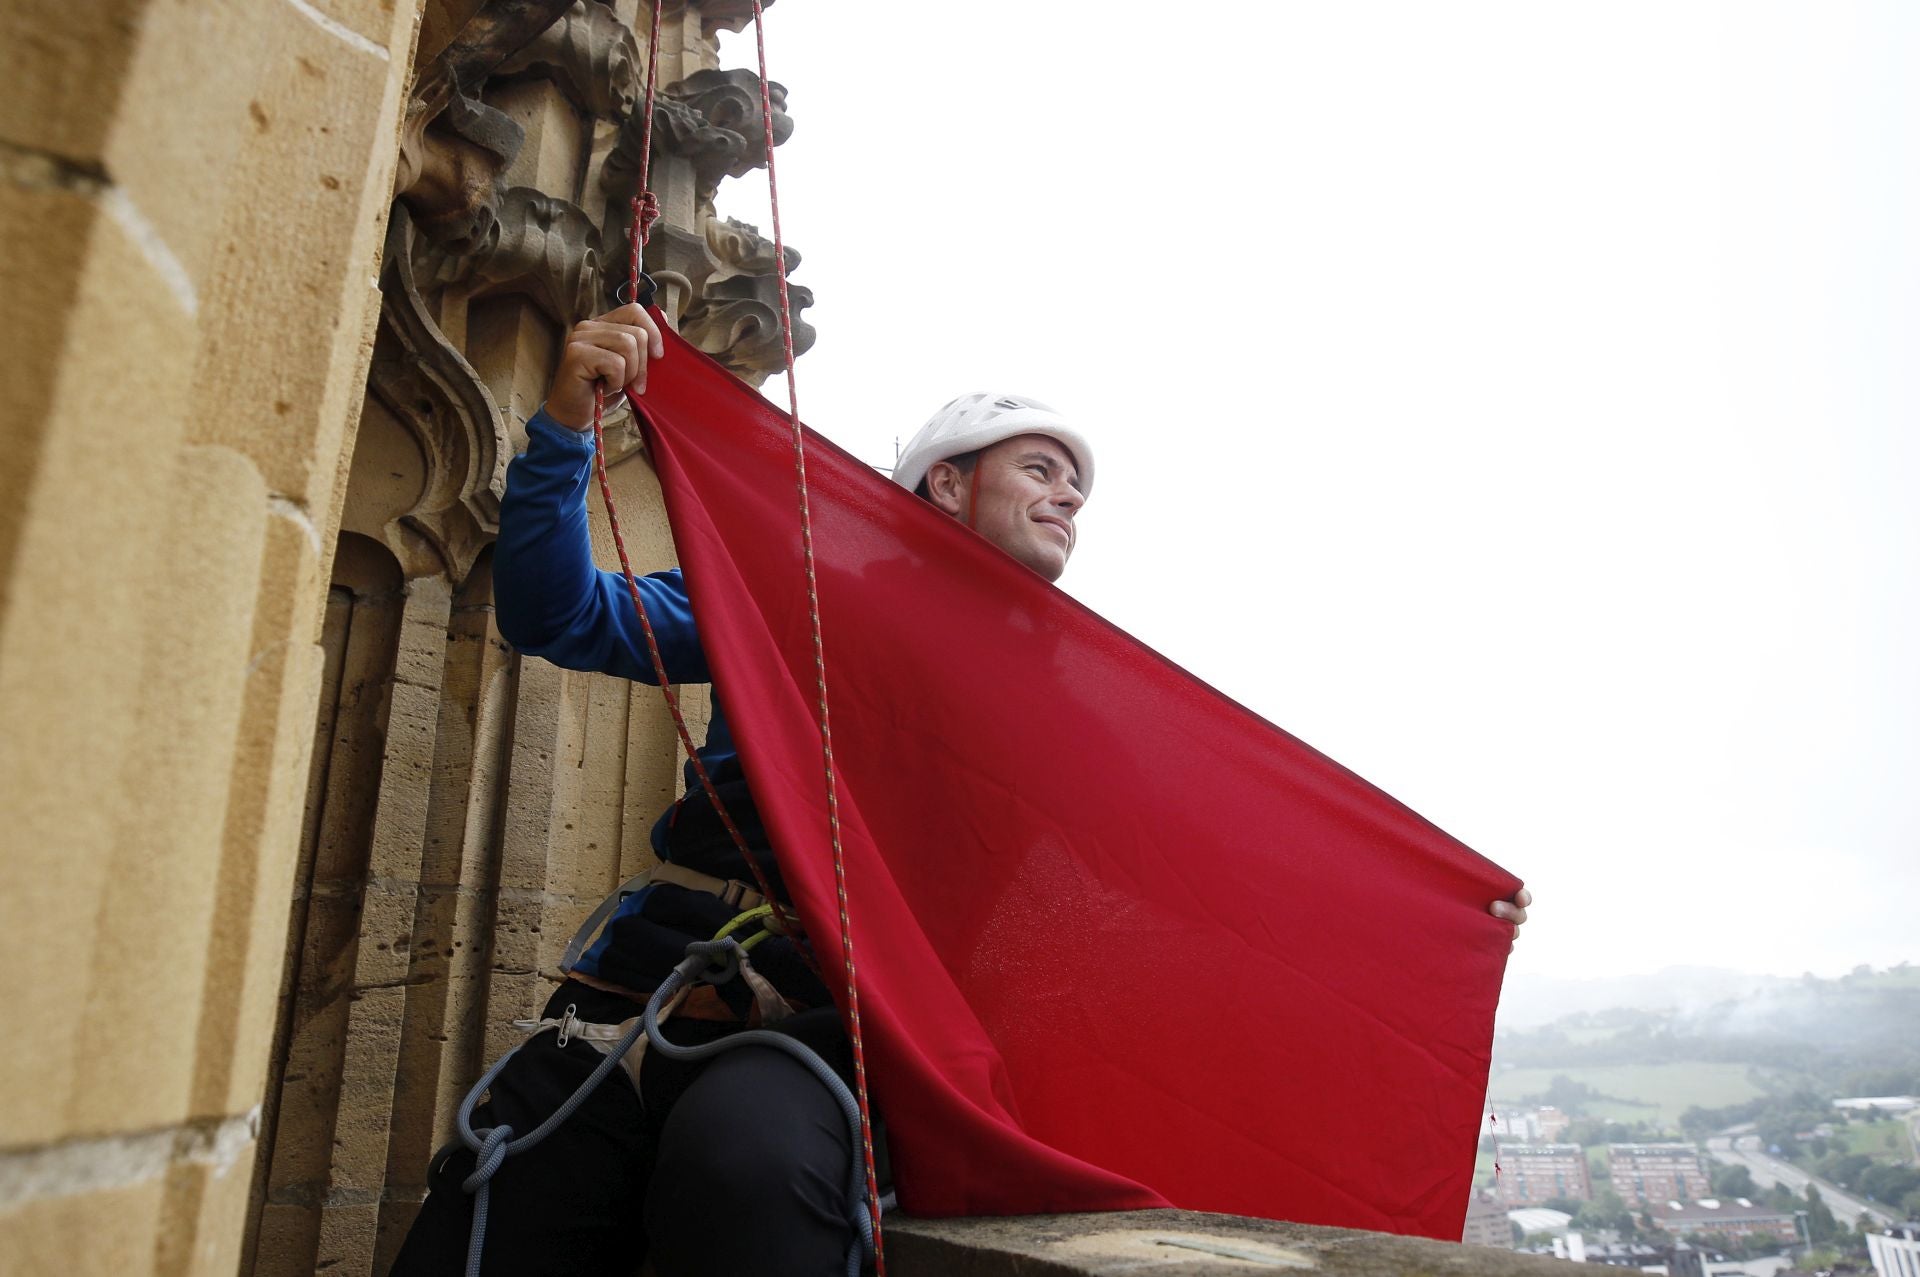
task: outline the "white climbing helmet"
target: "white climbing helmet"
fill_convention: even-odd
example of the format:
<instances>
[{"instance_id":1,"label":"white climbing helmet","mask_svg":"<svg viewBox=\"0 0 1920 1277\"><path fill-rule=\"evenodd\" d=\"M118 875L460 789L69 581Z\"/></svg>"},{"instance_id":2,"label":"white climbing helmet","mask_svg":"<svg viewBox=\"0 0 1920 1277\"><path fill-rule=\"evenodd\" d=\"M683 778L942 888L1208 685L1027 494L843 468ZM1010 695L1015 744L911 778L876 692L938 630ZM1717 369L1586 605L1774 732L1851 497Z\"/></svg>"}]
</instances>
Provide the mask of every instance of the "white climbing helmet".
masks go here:
<instances>
[{"instance_id":1,"label":"white climbing helmet","mask_svg":"<svg viewBox=\"0 0 1920 1277\"><path fill-rule=\"evenodd\" d=\"M894 481L911 490L916 489L934 463L969 453L1018 435L1035 434L1051 437L1067 448L1076 463L1079 489L1083 495L1091 495L1094 466L1093 452L1086 438L1049 406L1025 396L979 392L956 397L932 416L914 436L901 455L892 474Z\"/></svg>"}]
</instances>

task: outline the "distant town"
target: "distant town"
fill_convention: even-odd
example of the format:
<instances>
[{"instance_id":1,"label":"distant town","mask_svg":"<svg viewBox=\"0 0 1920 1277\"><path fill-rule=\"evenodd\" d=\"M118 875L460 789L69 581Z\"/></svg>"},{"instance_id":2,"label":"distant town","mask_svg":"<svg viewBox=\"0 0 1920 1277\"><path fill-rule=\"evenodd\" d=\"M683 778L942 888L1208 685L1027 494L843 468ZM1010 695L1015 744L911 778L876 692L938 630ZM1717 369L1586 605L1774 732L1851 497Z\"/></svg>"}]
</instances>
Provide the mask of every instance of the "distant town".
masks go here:
<instances>
[{"instance_id":1,"label":"distant town","mask_svg":"<svg viewBox=\"0 0 1920 1277\"><path fill-rule=\"evenodd\" d=\"M1583 1010L1498 1036L1463 1242L1677 1277L1834 1277L1839 1274L1920 1277L1920 969L1906 964L1879 972L1863 967L1837 980L1766 980L1734 997L1705 1002L1680 990L1668 1006Z\"/></svg>"}]
</instances>

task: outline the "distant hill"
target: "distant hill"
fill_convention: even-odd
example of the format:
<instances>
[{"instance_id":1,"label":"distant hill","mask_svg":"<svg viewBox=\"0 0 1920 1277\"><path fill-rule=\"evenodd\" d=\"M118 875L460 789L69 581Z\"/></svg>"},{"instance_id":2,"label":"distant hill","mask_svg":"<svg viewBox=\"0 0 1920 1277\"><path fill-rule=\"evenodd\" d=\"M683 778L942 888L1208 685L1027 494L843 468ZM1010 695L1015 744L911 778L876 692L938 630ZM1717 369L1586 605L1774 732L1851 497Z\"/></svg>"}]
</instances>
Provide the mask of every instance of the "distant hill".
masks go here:
<instances>
[{"instance_id":1,"label":"distant hill","mask_svg":"<svg viewBox=\"0 0 1920 1277\"><path fill-rule=\"evenodd\" d=\"M1746 998L1759 991L1798 983L1790 978L1746 973L1720 968L1675 965L1651 974L1573 979L1516 975L1507 982L1499 1007L1498 1022L1501 1029L1521 1029L1548 1024L1570 1014L1599 1012L1622 1008L1653 1011L1679 1011L1704 1008L1733 999Z\"/></svg>"},{"instance_id":2,"label":"distant hill","mask_svg":"<svg viewBox=\"0 0 1920 1277\"><path fill-rule=\"evenodd\" d=\"M1803 1089L1816 1095L1909 1093L1920 1086L1920 968L1906 964L1880 972L1863 967L1838 979L1766 977L1706 968L1672 968L1654 975L1616 979L1521 982L1504 1005L1495 1043L1492 1092L1510 1103L1536 1093L1558 1073L1590 1090L1582 1106L1592 1116L1621 1122L1657 1116L1670 1124L1676 1110L1692 1105L1714 1107L1746 1101L1757 1092L1777 1093Z\"/></svg>"}]
</instances>

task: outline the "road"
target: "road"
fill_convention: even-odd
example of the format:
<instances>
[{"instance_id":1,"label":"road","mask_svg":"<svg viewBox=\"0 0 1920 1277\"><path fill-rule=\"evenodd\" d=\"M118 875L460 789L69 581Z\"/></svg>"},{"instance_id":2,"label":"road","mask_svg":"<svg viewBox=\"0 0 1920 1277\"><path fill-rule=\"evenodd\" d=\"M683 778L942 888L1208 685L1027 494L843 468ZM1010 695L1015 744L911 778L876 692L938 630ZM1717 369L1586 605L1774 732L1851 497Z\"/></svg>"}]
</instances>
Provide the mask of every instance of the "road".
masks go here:
<instances>
[{"instance_id":1,"label":"road","mask_svg":"<svg viewBox=\"0 0 1920 1277\"><path fill-rule=\"evenodd\" d=\"M1839 1221L1852 1227L1863 1213L1883 1227L1892 1225L1895 1221L1887 1212L1762 1151L1760 1137L1754 1134L1720 1134L1708 1139L1708 1153L1715 1161L1728 1165L1746 1165L1758 1185L1766 1188L1778 1182L1797 1194L1804 1195L1808 1183L1816 1184L1820 1196Z\"/></svg>"}]
</instances>

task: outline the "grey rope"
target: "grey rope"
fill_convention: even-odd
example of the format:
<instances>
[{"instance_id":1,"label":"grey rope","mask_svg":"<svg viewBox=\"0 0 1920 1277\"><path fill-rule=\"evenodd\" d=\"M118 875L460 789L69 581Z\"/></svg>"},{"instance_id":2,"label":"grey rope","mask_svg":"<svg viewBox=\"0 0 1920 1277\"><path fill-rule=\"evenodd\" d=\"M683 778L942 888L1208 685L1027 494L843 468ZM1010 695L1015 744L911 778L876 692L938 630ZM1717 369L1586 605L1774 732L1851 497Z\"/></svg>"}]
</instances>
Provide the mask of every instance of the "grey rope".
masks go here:
<instances>
[{"instance_id":1,"label":"grey rope","mask_svg":"<svg viewBox=\"0 0 1920 1277\"><path fill-rule=\"evenodd\" d=\"M859 1152L861 1145L859 1110L856 1099L843 1080L815 1052L793 1037L764 1029L745 1030L702 1045L684 1046L668 1042L656 1023L657 1008L686 985L694 983L722 984L738 975L742 952L739 943L729 937L721 940L690 943L683 960L652 995L641 1023L652 1048L671 1058L691 1061L706 1059L735 1048L758 1045L786 1052L810 1070L837 1101L848 1123L850 1139L849 1151L848 1218L854 1234L847 1256L847 1277L859 1277L864 1261L874 1254L873 1226L866 1199L864 1168Z\"/></svg>"},{"instance_id":2,"label":"grey rope","mask_svg":"<svg viewBox=\"0 0 1920 1277\"><path fill-rule=\"evenodd\" d=\"M477 1131L472 1127L473 1110L521 1046L504 1054L472 1087L456 1113L459 1139L476 1155L476 1167L461 1184L475 1199L465 1270L466 1277L480 1277L492 1179L508 1156L537 1146L579 1109L645 1031L651 1046L668 1057L690 1061L708 1058L738 1046L770 1046L799 1060L827 1087L847 1118L850 1132L849 1219L855 1234L847 1259L847 1277L857 1277L865 1259L873 1254L873 1230L864 1190L857 1103L847 1085L816 1053L795 1038L762 1029L746 1030L698 1047L683 1047L665 1040L656 1022L661 1006L691 983L722 984L738 975L743 950L734 939L690 943L685 957L651 997L638 1023L626 1033L570 1097L530 1134L515 1139L512 1126L506 1124Z\"/></svg>"},{"instance_id":3,"label":"grey rope","mask_svg":"<svg viewBox=\"0 0 1920 1277\"><path fill-rule=\"evenodd\" d=\"M508 1156L538 1145L580 1108L641 1035L642 1025L636 1024L603 1059L583 1083L535 1130L515 1140L512 1126L505 1124L476 1132L471 1123L476 1105L521 1047L508 1051L479 1080L464 1099L457 1113L457 1130L462 1141L476 1156L476 1168L462 1183L463 1190L475 1196L465 1273L467 1277L480 1277L482 1253L490 1201L490 1181ZM655 1013L650 1004L648 1014Z\"/></svg>"}]
</instances>

